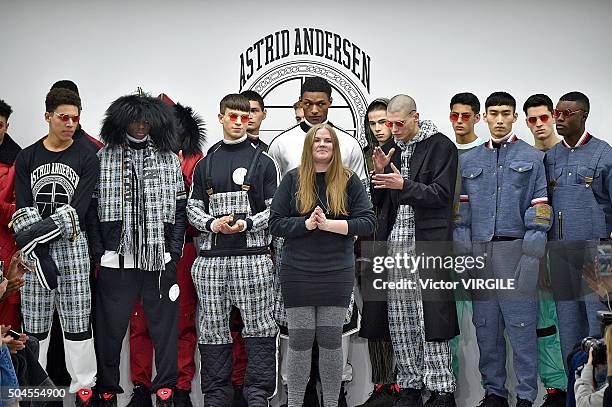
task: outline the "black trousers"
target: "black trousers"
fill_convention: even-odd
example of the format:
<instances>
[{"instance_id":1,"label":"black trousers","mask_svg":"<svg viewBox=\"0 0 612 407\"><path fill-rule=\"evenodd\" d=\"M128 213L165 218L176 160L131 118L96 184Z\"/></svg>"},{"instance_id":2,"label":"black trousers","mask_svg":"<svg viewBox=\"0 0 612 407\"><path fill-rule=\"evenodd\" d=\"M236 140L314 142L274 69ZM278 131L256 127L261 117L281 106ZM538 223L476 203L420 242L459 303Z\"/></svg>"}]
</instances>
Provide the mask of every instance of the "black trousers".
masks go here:
<instances>
[{"instance_id":1,"label":"black trousers","mask_svg":"<svg viewBox=\"0 0 612 407\"><path fill-rule=\"evenodd\" d=\"M96 288L96 344L98 367L97 389L101 392L122 393L119 368L122 344L137 297L141 299L146 320L155 351L156 376L152 383L152 390L156 391L160 388L172 388L176 386L178 371L178 314L179 306L176 275L176 266L171 262L166 265L166 270L162 272L151 272L132 269L116 269L101 267Z\"/></svg>"}]
</instances>

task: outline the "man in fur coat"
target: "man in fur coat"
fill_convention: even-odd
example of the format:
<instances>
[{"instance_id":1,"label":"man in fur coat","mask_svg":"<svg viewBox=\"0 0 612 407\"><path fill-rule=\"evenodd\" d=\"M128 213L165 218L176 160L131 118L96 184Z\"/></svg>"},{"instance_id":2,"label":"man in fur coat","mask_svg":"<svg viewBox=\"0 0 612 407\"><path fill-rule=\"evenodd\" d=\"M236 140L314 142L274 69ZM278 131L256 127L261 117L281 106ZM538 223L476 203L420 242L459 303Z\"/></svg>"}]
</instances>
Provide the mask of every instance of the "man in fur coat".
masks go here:
<instances>
[{"instance_id":1,"label":"man in fur coat","mask_svg":"<svg viewBox=\"0 0 612 407\"><path fill-rule=\"evenodd\" d=\"M156 393L157 406L172 406L173 394L177 381L179 287L177 283L176 268L182 253L185 229L186 192L180 162L175 152L176 148L175 119L169 106L161 100L140 93L124 96L113 102L106 112L101 131L101 138L107 146L98 152L101 168L100 180L93 197L97 207L97 227L90 237L93 255L101 263L96 292L96 328L98 361L98 388L101 405L116 406L116 393L121 393L119 368L122 343L137 297L141 298L145 316L155 348L156 376L152 383L152 391Z\"/></svg>"}]
</instances>

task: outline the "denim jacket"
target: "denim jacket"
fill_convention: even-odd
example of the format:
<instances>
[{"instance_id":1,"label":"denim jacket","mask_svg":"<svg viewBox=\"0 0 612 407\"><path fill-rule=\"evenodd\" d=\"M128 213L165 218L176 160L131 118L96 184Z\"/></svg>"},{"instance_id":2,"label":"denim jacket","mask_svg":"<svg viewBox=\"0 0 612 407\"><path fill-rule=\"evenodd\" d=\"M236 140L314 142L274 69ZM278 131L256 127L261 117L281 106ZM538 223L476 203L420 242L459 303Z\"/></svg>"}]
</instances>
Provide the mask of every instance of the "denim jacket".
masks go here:
<instances>
[{"instance_id":1,"label":"denim jacket","mask_svg":"<svg viewBox=\"0 0 612 407\"><path fill-rule=\"evenodd\" d=\"M459 207L455 215L454 240L462 245L469 251L473 242L487 242L496 236L524 239L523 252L534 257L541 257L544 253L545 242L547 238L546 233L550 227L550 209L548 205L545 169L543 161L545 154L512 135L498 147L494 149L492 140L471 150L460 157L462 183Z\"/></svg>"},{"instance_id":2,"label":"denim jacket","mask_svg":"<svg viewBox=\"0 0 612 407\"><path fill-rule=\"evenodd\" d=\"M549 192L551 199L551 204L554 210L553 224L549 236L550 240L595 240L612 237L612 147L604 141L585 133L573 148L563 141L559 143L546 153L546 160Z\"/></svg>"}]
</instances>

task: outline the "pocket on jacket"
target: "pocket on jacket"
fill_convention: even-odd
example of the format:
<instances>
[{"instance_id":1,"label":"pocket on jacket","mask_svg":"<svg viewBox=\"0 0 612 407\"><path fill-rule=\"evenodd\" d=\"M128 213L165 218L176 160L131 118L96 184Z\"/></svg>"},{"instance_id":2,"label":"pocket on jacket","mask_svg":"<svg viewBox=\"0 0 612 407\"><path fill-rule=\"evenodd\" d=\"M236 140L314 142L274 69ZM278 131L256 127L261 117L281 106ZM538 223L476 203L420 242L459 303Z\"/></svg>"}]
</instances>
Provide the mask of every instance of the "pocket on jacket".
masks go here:
<instances>
[{"instance_id":1,"label":"pocket on jacket","mask_svg":"<svg viewBox=\"0 0 612 407\"><path fill-rule=\"evenodd\" d=\"M482 182L483 182L482 178L483 168L477 167L468 168L462 169L461 174L462 179L461 181L464 188L468 195L472 195L476 193L480 190Z\"/></svg>"},{"instance_id":2,"label":"pocket on jacket","mask_svg":"<svg viewBox=\"0 0 612 407\"><path fill-rule=\"evenodd\" d=\"M521 188L529 185L529 180L530 180L533 168L533 163L529 162L513 162L509 164L510 169L507 173L509 178L507 181L513 185Z\"/></svg>"}]
</instances>

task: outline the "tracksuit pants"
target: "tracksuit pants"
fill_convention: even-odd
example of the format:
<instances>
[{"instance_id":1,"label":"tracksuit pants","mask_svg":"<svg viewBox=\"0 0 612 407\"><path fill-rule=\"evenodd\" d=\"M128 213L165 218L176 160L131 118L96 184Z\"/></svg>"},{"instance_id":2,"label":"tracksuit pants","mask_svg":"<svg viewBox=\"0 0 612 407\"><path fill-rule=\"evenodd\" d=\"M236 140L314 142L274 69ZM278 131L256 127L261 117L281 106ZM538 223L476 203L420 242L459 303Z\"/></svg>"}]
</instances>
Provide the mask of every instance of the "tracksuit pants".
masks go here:
<instances>
[{"instance_id":1,"label":"tracksuit pants","mask_svg":"<svg viewBox=\"0 0 612 407\"><path fill-rule=\"evenodd\" d=\"M183 255L177 265L176 278L180 289L178 327L178 368L177 389L191 391L191 383L196 369L194 359L197 337L195 325L195 316L197 304L197 298L194 285L191 279L191 267L196 257L196 251L193 243L185 243L183 250ZM131 379L133 383L139 383L151 389L153 349L153 343L149 332L141 299L139 297L134 308L130 322L130 363Z\"/></svg>"},{"instance_id":2,"label":"tracksuit pants","mask_svg":"<svg viewBox=\"0 0 612 407\"><path fill-rule=\"evenodd\" d=\"M141 299L145 317L155 350L155 361L157 374L151 385L153 392L165 387L174 388L177 383L178 359L178 326L179 298L175 267L171 261L166 266L166 271L151 272L134 269L115 269L101 266L97 286L96 326L98 361L98 383L97 388L100 392L121 393L119 367L122 344L137 297Z\"/></svg>"}]
</instances>

